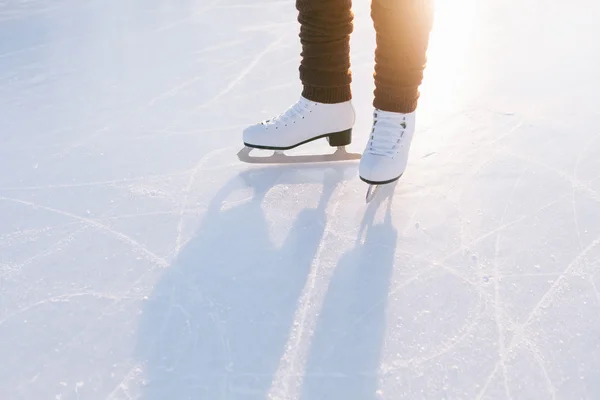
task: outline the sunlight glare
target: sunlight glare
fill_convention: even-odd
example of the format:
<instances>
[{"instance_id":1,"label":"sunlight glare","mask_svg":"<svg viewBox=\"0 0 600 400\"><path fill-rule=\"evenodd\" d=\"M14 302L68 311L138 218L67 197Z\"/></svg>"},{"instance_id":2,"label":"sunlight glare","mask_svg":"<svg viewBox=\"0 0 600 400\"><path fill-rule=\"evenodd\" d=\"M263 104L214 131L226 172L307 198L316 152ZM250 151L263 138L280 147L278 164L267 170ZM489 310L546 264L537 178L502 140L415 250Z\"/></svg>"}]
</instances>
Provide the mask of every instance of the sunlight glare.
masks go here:
<instances>
[{"instance_id":1,"label":"sunlight glare","mask_svg":"<svg viewBox=\"0 0 600 400\"><path fill-rule=\"evenodd\" d=\"M475 45L478 33L480 9L481 3L476 0L457 0L453 1L437 1L435 5L435 18L428 51L428 61L424 81L421 87L421 94L420 106L429 113L453 113L460 110L469 99L478 73L474 60L475 56Z\"/></svg>"}]
</instances>

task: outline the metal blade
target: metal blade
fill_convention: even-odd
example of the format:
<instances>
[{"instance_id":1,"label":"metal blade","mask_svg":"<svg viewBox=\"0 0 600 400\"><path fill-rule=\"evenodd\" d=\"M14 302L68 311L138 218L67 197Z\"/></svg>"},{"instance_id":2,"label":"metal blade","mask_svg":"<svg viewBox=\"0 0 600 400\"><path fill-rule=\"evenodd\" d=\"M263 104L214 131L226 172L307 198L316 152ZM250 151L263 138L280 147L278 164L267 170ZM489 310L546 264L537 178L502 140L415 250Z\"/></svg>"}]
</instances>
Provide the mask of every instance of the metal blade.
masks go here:
<instances>
[{"instance_id":1,"label":"metal blade","mask_svg":"<svg viewBox=\"0 0 600 400\"><path fill-rule=\"evenodd\" d=\"M365 198L367 204L371 202L375 196L379 188L379 186L377 185L369 185Z\"/></svg>"},{"instance_id":2,"label":"metal blade","mask_svg":"<svg viewBox=\"0 0 600 400\"><path fill-rule=\"evenodd\" d=\"M249 154L253 149L248 147L244 147L237 154L239 160L246 163L257 164L281 164L304 163L335 162L357 160L361 159L361 155L356 153L348 153L344 147L338 147L336 151L332 154L312 155L287 155L280 151L276 151L273 155L265 156L253 156Z\"/></svg>"}]
</instances>

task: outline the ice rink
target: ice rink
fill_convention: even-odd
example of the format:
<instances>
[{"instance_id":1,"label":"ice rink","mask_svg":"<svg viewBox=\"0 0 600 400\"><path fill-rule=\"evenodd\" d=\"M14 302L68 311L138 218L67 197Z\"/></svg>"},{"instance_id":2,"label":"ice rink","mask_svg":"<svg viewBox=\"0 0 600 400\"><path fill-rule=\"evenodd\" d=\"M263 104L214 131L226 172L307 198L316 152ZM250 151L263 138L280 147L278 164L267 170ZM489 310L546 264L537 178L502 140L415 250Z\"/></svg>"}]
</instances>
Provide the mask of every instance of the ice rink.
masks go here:
<instances>
[{"instance_id":1,"label":"ice rink","mask_svg":"<svg viewBox=\"0 0 600 400\"><path fill-rule=\"evenodd\" d=\"M600 2L589 0L438 0L409 167L396 186L382 190L370 205L364 203L367 186L358 178L357 161L328 164L269 166L243 164L237 158L244 126L280 113L299 98L298 71L300 47L294 0L0 0L0 400L418 400L423 399L598 400L600 393ZM367 1L356 1L352 46L353 94L358 118L350 151L361 153L371 130L374 34ZM325 140L295 151L303 154L331 152Z\"/></svg>"}]
</instances>

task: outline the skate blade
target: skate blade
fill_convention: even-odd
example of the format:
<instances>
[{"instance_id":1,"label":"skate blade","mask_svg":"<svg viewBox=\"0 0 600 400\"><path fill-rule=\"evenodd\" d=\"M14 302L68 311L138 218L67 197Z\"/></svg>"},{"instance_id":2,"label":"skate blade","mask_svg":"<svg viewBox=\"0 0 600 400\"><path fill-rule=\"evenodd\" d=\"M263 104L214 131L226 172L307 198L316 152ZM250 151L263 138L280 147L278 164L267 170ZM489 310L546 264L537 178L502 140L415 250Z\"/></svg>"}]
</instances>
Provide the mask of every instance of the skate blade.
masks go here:
<instances>
[{"instance_id":1,"label":"skate blade","mask_svg":"<svg viewBox=\"0 0 600 400\"><path fill-rule=\"evenodd\" d=\"M350 153L343 147L338 147L336 151L332 154L314 155L287 155L282 151L275 151L274 154L267 156L252 156L250 153L255 149L248 147L244 147L237 154L239 160L246 163L255 164L285 164L308 163L336 162L345 161L359 160L362 155L355 153Z\"/></svg>"},{"instance_id":2,"label":"skate blade","mask_svg":"<svg viewBox=\"0 0 600 400\"><path fill-rule=\"evenodd\" d=\"M366 203L368 204L375 198L377 194L380 190L384 190L384 196L393 194L394 189L399 181L403 175L402 173L399 177L391 181L386 182L377 184L375 183L369 183L369 184L365 198Z\"/></svg>"},{"instance_id":3,"label":"skate blade","mask_svg":"<svg viewBox=\"0 0 600 400\"><path fill-rule=\"evenodd\" d=\"M371 202L375 197L379 188L379 185L369 185L365 198L365 201L367 204Z\"/></svg>"}]
</instances>

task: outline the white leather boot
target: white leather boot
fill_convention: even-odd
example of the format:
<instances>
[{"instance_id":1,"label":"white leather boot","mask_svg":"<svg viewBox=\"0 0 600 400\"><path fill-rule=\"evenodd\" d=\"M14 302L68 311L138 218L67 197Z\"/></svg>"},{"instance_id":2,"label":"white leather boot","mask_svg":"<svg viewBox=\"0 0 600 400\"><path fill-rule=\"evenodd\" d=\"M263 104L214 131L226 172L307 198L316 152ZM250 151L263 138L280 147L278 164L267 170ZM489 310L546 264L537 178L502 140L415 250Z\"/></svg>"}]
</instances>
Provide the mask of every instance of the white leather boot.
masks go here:
<instances>
[{"instance_id":1,"label":"white leather boot","mask_svg":"<svg viewBox=\"0 0 600 400\"><path fill-rule=\"evenodd\" d=\"M271 119L250 126L243 131L243 142L247 147L254 148L276 150L286 150L320 138L327 138L331 146L345 146L350 144L352 128L355 122L355 111L351 101L333 104L318 103L302 97L296 103L279 115Z\"/></svg>"},{"instance_id":2,"label":"white leather boot","mask_svg":"<svg viewBox=\"0 0 600 400\"><path fill-rule=\"evenodd\" d=\"M368 142L362 156L359 167L359 175L362 180L372 185L380 185L390 183L399 179L406 169L410 147L415 130L415 112L407 114L383 111L375 109L374 115L373 128Z\"/></svg>"}]
</instances>

